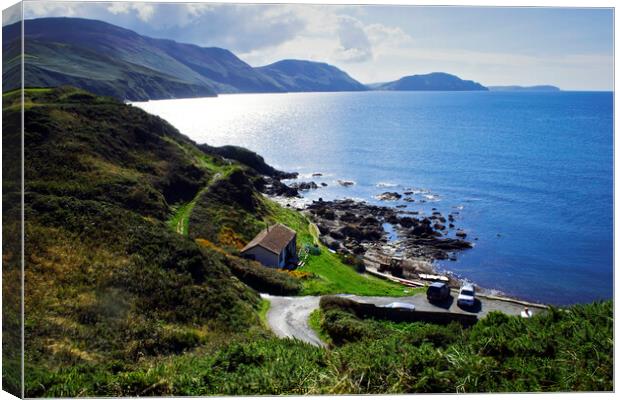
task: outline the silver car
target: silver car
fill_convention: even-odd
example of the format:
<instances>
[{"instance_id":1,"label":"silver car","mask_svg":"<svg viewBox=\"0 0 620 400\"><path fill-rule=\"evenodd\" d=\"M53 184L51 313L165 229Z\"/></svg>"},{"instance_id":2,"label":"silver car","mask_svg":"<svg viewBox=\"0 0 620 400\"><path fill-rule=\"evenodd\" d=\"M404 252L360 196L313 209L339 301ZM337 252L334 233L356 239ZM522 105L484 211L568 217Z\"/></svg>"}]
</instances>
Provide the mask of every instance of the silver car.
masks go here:
<instances>
[{"instance_id":1,"label":"silver car","mask_svg":"<svg viewBox=\"0 0 620 400\"><path fill-rule=\"evenodd\" d=\"M457 305L462 306L467 306L471 307L475 305L475 289L473 285L468 285L461 286L457 300Z\"/></svg>"},{"instance_id":2,"label":"silver car","mask_svg":"<svg viewBox=\"0 0 620 400\"><path fill-rule=\"evenodd\" d=\"M394 302L384 306L386 308L402 309L405 310L414 311L415 309L415 305L409 303L401 302Z\"/></svg>"}]
</instances>

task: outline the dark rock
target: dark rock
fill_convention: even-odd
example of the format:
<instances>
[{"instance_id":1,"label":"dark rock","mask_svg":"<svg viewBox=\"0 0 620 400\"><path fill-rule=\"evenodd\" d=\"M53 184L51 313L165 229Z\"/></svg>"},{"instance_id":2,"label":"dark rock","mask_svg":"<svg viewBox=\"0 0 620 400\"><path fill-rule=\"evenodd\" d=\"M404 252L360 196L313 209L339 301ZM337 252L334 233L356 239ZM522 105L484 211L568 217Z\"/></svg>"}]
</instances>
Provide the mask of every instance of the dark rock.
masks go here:
<instances>
[{"instance_id":1,"label":"dark rock","mask_svg":"<svg viewBox=\"0 0 620 400\"><path fill-rule=\"evenodd\" d=\"M315 177L320 177L324 174L320 173L313 173L312 176Z\"/></svg>"},{"instance_id":2,"label":"dark rock","mask_svg":"<svg viewBox=\"0 0 620 400\"><path fill-rule=\"evenodd\" d=\"M366 217L362 220L361 225L379 225L380 223L380 221L376 218L373 216L369 216L367 217Z\"/></svg>"},{"instance_id":3,"label":"dark rock","mask_svg":"<svg viewBox=\"0 0 620 400\"><path fill-rule=\"evenodd\" d=\"M342 245L339 241L335 239L330 236L323 236L325 237L321 237L321 241L329 248L335 251L341 250L342 246Z\"/></svg>"},{"instance_id":4,"label":"dark rock","mask_svg":"<svg viewBox=\"0 0 620 400\"><path fill-rule=\"evenodd\" d=\"M395 192L385 192L375 197L379 200L384 201L394 201L399 199L402 197L399 193Z\"/></svg>"},{"instance_id":5,"label":"dark rock","mask_svg":"<svg viewBox=\"0 0 620 400\"><path fill-rule=\"evenodd\" d=\"M356 183L355 182L346 180L339 180L336 182L342 186L347 187L352 186Z\"/></svg>"},{"instance_id":6,"label":"dark rock","mask_svg":"<svg viewBox=\"0 0 620 400\"><path fill-rule=\"evenodd\" d=\"M315 189L319 188L318 187L318 186L315 182L311 181L312 182L297 182L290 185L290 187L298 190L305 191Z\"/></svg>"},{"instance_id":7,"label":"dark rock","mask_svg":"<svg viewBox=\"0 0 620 400\"><path fill-rule=\"evenodd\" d=\"M321 184L322 187L326 187L329 185L327 183L323 182Z\"/></svg>"},{"instance_id":8,"label":"dark rock","mask_svg":"<svg viewBox=\"0 0 620 400\"><path fill-rule=\"evenodd\" d=\"M266 177L264 181L265 183L262 187L262 192L268 195L273 196L294 197L298 197L299 193L296 188L290 187L280 181L276 179Z\"/></svg>"},{"instance_id":9,"label":"dark rock","mask_svg":"<svg viewBox=\"0 0 620 400\"><path fill-rule=\"evenodd\" d=\"M391 215L386 218L386 220L387 222L393 225L399 224L400 223L400 219L395 215Z\"/></svg>"},{"instance_id":10,"label":"dark rock","mask_svg":"<svg viewBox=\"0 0 620 400\"><path fill-rule=\"evenodd\" d=\"M429 218L418 219L410 215L418 215L413 211L399 211L394 208L354 201L349 199L323 202L314 202L307 206L307 210L319 228L322 241L329 243L330 247L342 254L351 254L362 255L370 249L376 250L376 246L386 242L386 238L383 223L392 223L398 231L401 250L404 257L414 258L418 257L430 259L445 259L451 257L453 252L463 250L471 247L471 243L461 239L454 239L443 236L445 225L440 218L445 219L438 213ZM407 276L411 272L405 271L403 275ZM334 219L329 220L327 216Z\"/></svg>"},{"instance_id":11,"label":"dark rock","mask_svg":"<svg viewBox=\"0 0 620 400\"><path fill-rule=\"evenodd\" d=\"M465 238L467 235L464 231L460 230L459 230L454 234L458 237Z\"/></svg>"},{"instance_id":12,"label":"dark rock","mask_svg":"<svg viewBox=\"0 0 620 400\"><path fill-rule=\"evenodd\" d=\"M402 200L408 202L414 202L416 201L412 198L410 197L406 197Z\"/></svg>"},{"instance_id":13,"label":"dark rock","mask_svg":"<svg viewBox=\"0 0 620 400\"><path fill-rule=\"evenodd\" d=\"M352 213L347 211L348 212L346 212L340 216L340 220L351 223L353 222L357 222L359 219L359 217Z\"/></svg>"},{"instance_id":14,"label":"dark rock","mask_svg":"<svg viewBox=\"0 0 620 400\"><path fill-rule=\"evenodd\" d=\"M398 220L398 222L401 226L405 228L409 228L413 226L418 222L417 220L410 217L403 217Z\"/></svg>"},{"instance_id":15,"label":"dark rock","mask_svg":"<svg viewBox=\"0 0 620 400\"><path fill-rule=\"evenodd\" d=\"M345 237L340 231L332 231L328 234L333 238L338 240L342 240L346 238Z\"/></svg>"}]
</instances>

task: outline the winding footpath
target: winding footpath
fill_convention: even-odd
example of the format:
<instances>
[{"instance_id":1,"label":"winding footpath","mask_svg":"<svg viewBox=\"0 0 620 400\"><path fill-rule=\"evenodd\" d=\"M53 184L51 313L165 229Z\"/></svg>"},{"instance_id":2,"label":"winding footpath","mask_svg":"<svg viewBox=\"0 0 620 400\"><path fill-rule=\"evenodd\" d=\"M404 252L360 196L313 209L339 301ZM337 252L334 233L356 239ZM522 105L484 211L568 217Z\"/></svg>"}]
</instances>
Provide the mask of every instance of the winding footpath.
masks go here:
<instances>
[{"instance_id":1,"label":"winding footpath","mask_svg":"<svg viewBox=\"0 0 620 400\"><path fill-rule=\"evenodd\" d=\"M179 214L172 218L177 221L174 227L175 232L182 235L187 236L188 234L189 218L194 207L198 199L203 193L211 188L218 180L222 178L222 174L218 172L211 178L207 185L198 191L198 192L192 200L179 208L178 213Z\"/></svg>"},{"instance_id":2,"label":"winding footpath","mask_svg":"<svg viewBox=\"0 0 620 400\"><path fill-rule=\"evenodd\" d=\"M309 325L308 318L313 311L319 308L320 296L284 297L261 294L261 297L269 301L271 305L267 315L267 322L276 336L283 338L295 338L316 346L326 346ZM381 307L394 302L405 302L415 305L417 311L438 311L477 315L479 319L494 311L499 311L509 315L519 316L524 308L523 304L514 301L495 298L477 297L480 301L478 308L468 311L461 309L456 303L456 296L453 292L453 302L440 306L428 303L425 293L407 297L374 297L350 295L340 295L358 302L371 303ZM534 306L529 306L534 315L544 309Z\"/></svg>"}]
</instances>

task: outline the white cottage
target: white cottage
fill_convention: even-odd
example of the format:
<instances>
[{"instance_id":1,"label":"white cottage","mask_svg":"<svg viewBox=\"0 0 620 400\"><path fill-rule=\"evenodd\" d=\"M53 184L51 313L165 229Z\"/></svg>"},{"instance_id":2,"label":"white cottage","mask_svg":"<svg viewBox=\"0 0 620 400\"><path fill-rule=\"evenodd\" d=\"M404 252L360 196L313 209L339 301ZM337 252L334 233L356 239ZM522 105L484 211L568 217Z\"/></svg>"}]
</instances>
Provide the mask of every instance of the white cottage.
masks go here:
<instances>
[{"instance_id":1,"label":"white cottage","mask_svg":"<svg viewBox=\"0 0 620 400\"><path fill-rule=\"evenodd\" d=\"M241 250L242 257L258 261L267 267L278 268L295 268L297 263L296 238L296 232L284 225L280 224L276 224L264 229Z\"/></svg>"}]
</instances>

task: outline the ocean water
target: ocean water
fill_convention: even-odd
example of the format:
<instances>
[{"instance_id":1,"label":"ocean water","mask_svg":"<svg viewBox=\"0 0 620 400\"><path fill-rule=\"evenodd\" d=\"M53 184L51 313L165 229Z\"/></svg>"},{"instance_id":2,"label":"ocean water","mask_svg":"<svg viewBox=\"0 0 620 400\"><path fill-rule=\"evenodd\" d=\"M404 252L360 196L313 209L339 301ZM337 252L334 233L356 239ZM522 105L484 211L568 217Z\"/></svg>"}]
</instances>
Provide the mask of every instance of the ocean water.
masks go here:
<instances>
[{"instance_id":1,"label":"ocean water","mask_svg":"<svg viewBox=\"0 0 620 400\"><path fill-rule=\"evenodd\" d=\"M196 141L213 145L235 144L246 147L259 153L271 164L283 170L300 172L302 179L329 185L305 194L309 199L356 198L379 204L406 205L408 210L418 210L428 214L434 207L444 214L455 213L456 227L464 230L476 247L459 254L456 261L440 261L437 267L484 287L529 300L561 305L611 298L613 289L613 94L609 92L512 93L492 92L364 92L360 93L320 93L225 95L215 98L154 101L134 104L165 119ZM383 192L412 190L414 202L382 202L373 197ZM343 188L337 180L352 180L356 185Z\"/></svg>"}]
</instances>

